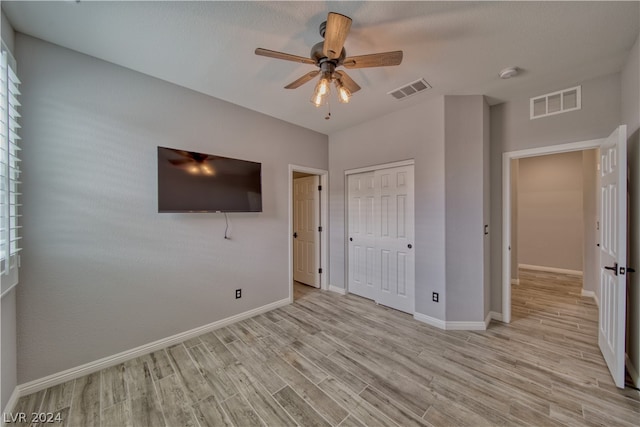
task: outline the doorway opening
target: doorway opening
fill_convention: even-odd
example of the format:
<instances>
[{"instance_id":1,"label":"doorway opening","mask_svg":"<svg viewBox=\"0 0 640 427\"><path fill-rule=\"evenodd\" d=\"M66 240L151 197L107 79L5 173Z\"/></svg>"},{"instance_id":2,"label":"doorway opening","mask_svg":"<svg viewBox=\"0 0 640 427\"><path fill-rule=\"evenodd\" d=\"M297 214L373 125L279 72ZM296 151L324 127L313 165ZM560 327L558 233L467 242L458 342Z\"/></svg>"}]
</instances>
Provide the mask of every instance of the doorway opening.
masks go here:
<instances>
[{"instance_id":1,"label":"doorway opening","mask_svg":"<svg viewBox=\"0 0 640 427\"><path fill-rule=\"evenodd\" d=\"M288 185L289 194L289 298L291 302L317 289L328 290L328 246L327 242L328 208L328 171L296 165L289 165Z\"/></svg>"},{"instance_id":2,"label":"doorway opening","mask_svg":"<svg viewBox=\"0 0 640 427\"><path fill-rule=\"evenodd\" d=\"M518 196L514 191L512 180L514 176L514 168L518 164L513 162L521 159L532 158L540 156L596 149L600 147L602 139L574 143L503 153L503 251L502 282L503 286L502 293L502 322L511 323L511 283L518 283L518 278L514 271L518 266L514 264L518 259L517 255L512 258L513 252L517 252L512 235L514 231L513 221L515 204L513 198Z\"/></svg>"},{"instance_id":3,"label":"doorway opening","mask_svg":"<svg viewBox=\"0 0 640 427\"><path fill-rule=\"evenodd\" d=\"M511 219L511 281L514 286L521 284L521 273L527 270L526 277L535 276L538 272L570 276L573 282L580 285L583 296L595 297L598 284L597 268L599 220L598 215L599 182L598 177L598 150L593 149L511 159L512 210ZM520 314L526 314L526 310L520 310ZM550 292L554 290L551 285Z\"/></svg>"}]
</instances>

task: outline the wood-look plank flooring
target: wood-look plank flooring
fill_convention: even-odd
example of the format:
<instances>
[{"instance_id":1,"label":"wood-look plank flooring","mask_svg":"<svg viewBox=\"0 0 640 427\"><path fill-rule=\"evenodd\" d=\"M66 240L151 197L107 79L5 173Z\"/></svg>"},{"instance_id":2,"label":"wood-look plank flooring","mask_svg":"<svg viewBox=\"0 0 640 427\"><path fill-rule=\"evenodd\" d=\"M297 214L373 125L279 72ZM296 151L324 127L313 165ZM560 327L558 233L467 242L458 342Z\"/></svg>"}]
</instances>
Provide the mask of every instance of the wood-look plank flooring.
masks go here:
<instances>
[{"instance_id":1,"label":"wood-look plank flooring","mask_svg":"<svg viewBox=\"0 0 640 427\"><path fill-rule=\"evenodd\" d=\"M343 296L296 285L295 303L84 377L21 398L13 412L60 412L63 426L275 426L497 426L507 425L634 426L640 425L640 395L633 389L616 389L597 346L597 308L591 299L580 296L580 278L523 270L520 285L512 287L513 322L508 325L493 321L487 331L443 331L415 321L412 317L355 296Z\"/></svg>"}]
</instances>

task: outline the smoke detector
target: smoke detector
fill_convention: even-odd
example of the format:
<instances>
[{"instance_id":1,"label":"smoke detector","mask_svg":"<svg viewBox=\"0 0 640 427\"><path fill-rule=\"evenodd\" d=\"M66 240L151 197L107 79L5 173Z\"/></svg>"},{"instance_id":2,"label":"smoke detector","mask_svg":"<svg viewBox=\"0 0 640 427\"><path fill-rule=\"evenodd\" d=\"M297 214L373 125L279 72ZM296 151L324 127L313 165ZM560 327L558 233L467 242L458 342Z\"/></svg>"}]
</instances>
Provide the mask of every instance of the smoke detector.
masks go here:
<instances>
[{"instance_id":1,"label":"smoke detector","mask_svg":"<svg viewBox=\"0 0 640 427\"><path fill-rule=\"evenodd\" d=\"M516 67L509 67L504 69L499 72L499 77L502 79L508 79L517 75L518 73L518 68Z\"/></svg>"}]
</instances>

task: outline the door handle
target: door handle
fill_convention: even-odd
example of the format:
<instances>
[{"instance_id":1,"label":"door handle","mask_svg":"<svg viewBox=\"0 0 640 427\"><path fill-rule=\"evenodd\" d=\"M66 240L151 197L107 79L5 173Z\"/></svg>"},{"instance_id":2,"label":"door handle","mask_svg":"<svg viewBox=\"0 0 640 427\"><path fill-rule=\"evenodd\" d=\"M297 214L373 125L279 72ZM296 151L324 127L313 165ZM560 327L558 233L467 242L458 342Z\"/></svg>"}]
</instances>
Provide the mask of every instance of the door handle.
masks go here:
<instances>
[{"instance_id":1,"label":"door handle","mask_svg":"<svg viewBox=\"0 0 640 427\"><path fill-rule=\"evenodd\" d=\"M618 264L617 262L613 265L615 266L606 266L604 267L605 269L613 271L616 276L618 275Z\"/></svg>"},{"instance_id":2,"label":"door handle","mask_svg":"<svg viewBox=\"0 0 640 427\"><path fill-rule=\"evenodd\" d=\"M407 246L410 250L412 248L412 244L408 244Z\"/></svg>"},{"instance_id":3,"label":"door handle","mask_svg":"<svg viewBox=\"0 0 640 427\"><path fill-rule=\"evenodd\" d=\"M350 236L349 241L353 241L353 238L351 237Z\"/></svg>"},{"instance_id":4,"label":"door handle","mask_svg":"<svg viewBox=\"0 0 640 427\"><path fill-rule=\"evenodd\" d=\"M298 236L297 232L294 232L293 235L294 238L297 238Z\"/></svg>"}]
</instances>

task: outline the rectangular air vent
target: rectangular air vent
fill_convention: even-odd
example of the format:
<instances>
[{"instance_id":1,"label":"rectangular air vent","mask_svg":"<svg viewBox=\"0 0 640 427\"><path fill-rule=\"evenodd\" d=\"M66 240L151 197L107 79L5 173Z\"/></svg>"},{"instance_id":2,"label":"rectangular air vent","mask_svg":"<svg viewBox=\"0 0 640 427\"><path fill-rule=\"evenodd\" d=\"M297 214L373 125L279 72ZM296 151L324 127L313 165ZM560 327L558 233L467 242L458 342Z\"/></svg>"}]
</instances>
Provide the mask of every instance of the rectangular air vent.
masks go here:
<instances>
[{"instance_id":1,"label":"rectangular air vent","mask_svg":"<svg viewBox=\"0 0 640 427\"><path fill-rule=\"evenodd\" d=\"M427 81L423 79L418 80L388 92L388 94L394 97L395 99L400 100L416 94L423 91L432 88Z\"/></svg>"},{"instance_id":2,"label":"rectangular air vent","mask_svg":"<svg viewBox=\"0 0 640 427\"><path fill-rule=\"evenodd\" d=\"M571 88L535 97L530 99L530 119L535 119L548 116L581 109L581 86L577 86Z\"/></svg>"}]
</instances>

